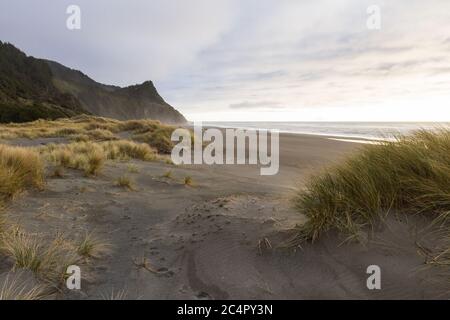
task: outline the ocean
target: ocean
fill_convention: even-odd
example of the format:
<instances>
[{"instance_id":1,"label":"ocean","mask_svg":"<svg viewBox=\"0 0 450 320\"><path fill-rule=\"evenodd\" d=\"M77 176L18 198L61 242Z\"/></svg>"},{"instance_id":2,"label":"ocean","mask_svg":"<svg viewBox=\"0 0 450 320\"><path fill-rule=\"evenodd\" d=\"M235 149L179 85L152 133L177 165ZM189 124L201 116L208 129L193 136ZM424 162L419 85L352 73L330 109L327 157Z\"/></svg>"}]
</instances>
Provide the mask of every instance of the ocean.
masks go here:
<instances>
[{"instance_id":1,"label":"ocean","mask_svg":"<svg viewBox=\"0 0 450 320\"><path fill-rule=\"evenodd\" d=\"M276 129L281 132L288 133L308 134L339 137L346 138L380 140L389 140L400 134L407 135L419 129L434 130L441 128L446 128L450 129L450 122L359 122L203 122L203 126L215 127L253 129Z\"/></svg>"}]
</instances>

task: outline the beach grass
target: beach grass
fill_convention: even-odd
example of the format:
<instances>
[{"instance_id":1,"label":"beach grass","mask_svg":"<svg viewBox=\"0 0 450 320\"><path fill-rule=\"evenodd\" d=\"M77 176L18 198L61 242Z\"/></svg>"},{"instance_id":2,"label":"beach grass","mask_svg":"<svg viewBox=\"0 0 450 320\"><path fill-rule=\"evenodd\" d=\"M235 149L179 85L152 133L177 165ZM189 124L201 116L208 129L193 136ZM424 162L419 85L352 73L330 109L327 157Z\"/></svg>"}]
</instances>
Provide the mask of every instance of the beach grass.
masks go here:
<instances>
[{"instance_id":1,"label":"beach grass","mask_svg":"<svg viewBox=\"0 0 450 320\"><path fill-rule=\"evenodd\" d=\"M124 140L120 140L116 141L112 141L102 144L103 149L106 154L108 159L117 160L115 159L125 160L132 159L136 159L144 161L152 161L157 159L157 153L155 149L144 143L137 143L132 141Z\"/></svg>"},{"instance_id":2,"label":"beach grass","mask_svg":"<svg viewBox=\"0 0 450 320\"><path fill-rule=\"evenodd\" d=\"M116 185L122 188L130 190L134 190L133 183L132 179L129 176L125 175L121 175L116 181Z\"/></svg>"},{"instance_id":3,"label":"beach grass","mask_svg":"<svg viewBox=\"0 0 450 320\"><path fill-rule=\"evenodd\" d=\"M23 272L9 272L5 277L4 281L0 286L0 300L38 300L48 298L50 297L49 290L45 284L36 284L30 285L25 276Z\"/></svg>"},{"instance_id":4,"label":"beach grass","mask_svg":"<svg viewBox=\"0 0 450 320\"><path fill-rule=\"evenodd\" d=\"M399 136L396 140L375 145L367 145L341 163L326 169L321 173L311 178L304 188L300 189L295 199L296 208L308 218L307 222L298 228L297 242L307 239L314 240L333 228L351 237L357 236L360 230L383 219L391 212L428 215L434 222L447 223L450 216L450 129L441 129L433 132L421 130L409 136Z\"/></svg>"},{"instance_id":5,"label":"beach grass","mask_svg":"<svg viewBox=\"0 0 450 320\"><path fill-rule=\"evenodd\" d=\"M0 145L0 202L1 202L13 197L28 187L43 188L44 184L44 165L38 153L32 150L25 148Z\"/></svg>"},{"instance_id":6,"label":"beach grass","mask_svg":"<svg viewBox=\"0 0 450 320\"><path fill-rule=\"evenodd\" d=\"M193 186L194 182L193 184L193 178L190 176L185 176L183 180L184 185L189 186Z\"/></svg>"},{"instance_id":7,"label":"beach grass","mask_svg":"<svg viewBox=\"0 0 450 320\"><path fill-rule=\"evenodd\" d=\"M131 173L138 173L140 172L139 168L135 165L133 164L129 164L127 167L128 172Z\"/></svg>"},{"instance_id":8,"label":"beach grass","mask_svg":"<svg viewBox=\"0 0 450 320\"><path fill-rule=\"evenodd\" d=\"M166 154L170 154L174 145L171 139L171 135L174 129L170 126L162 125L155 129L144 132L136 134L132 137L134 140L147 143L157 149L159 153Z\"/></svg>"},{"instance_id":9,"label":"beach grass","mask_svg":"<svg viewBox=\"0 0 450 320\"><path fill-rule=\"evenodd\" d=\"M106 294L102 294L101 296L102 300L127 300L127 296L128 294L126 290L125 289L117 290L112 289L112 291Z\"/></svg>"},{"instance_id":10,"label":"beach grass","mask_svg":"<svg viewBox=\"0 0 450 320\"><path fill-rule=\"evenodd\" d=\"M87 176L96 175L100 173L107 158L106 154L100 144L91 142L75 142L68 144L60 144L56 145L54 144L44 147L40 150L49 162L55 164L56 166L83 170Z\"/></svg>"},{"instance_id":11,"label":"beach grass","mask_svg":"<svg viewBox=\"0 0 450 320\"><path fill-rule=\"evenodd\" d=\"M87 176L94 176L100 173L104 165L106 160L123 160L136 159L146 161L152 161L158 158L155 150L147 144L133 142L126 140L115 140L117 141L97 142L74 142L67 144L52 144L40 149L41 153L44 154L48 161L58 166L75 169L83 170Z\"/></svg>"},{"instance_id":12,"label":"beach grass","mask_svg":"<svg viewBox=\"0 0 450 320\"><path fill-rule=\"evenodd\" d=\"M40 138L65 138L75 142L102 141L112 141L122 139L116 134L123 133L129 133L131 139L140 142L144 142L162 153L170 153L173 145L170 139L172 132L177 128L173 126L162 124L158 121L148 119L123 121L106 118L87 115L81 115L70 118L65 118L54 120L44 120L42 119L30 122L20 123L0 124L0 139L5 139L7 140L21 138L33 139Z\"/></svg>"},{"instance_id":13,"label":"beach grass","mask_svg":"<svg viewBox=\"0 0 450 320\"><path fill-rule=\"evenodd\" d=\"M66 271L68 266L74 264L81 265L95 258L100 258L110 250L109 244L88 233L78 241L64 239L60 236L53 237L47 234L29 233L14 220L10 220L1 209L9 203L16 195L28 189L43 189L45 185L45 172L49 177L60 178L65 176L66 168L80 170L88 177L101 174L107 161L127 161L133 159L144 161L164 160L165 157L158 155L158 149L166 153L171 145L170 136L174 128L152 120L137 120L123 121L83 115L68 119L49 120L39 120L27 123L0 125L0 139L9 140L21 139L56 138L55 142L41 146L38 141L29 147L17 147L0 143L0 257L11 276L0 279L0 299L15 300L48 298L62 287L67 276ZM116 181L119 186L133 190L133 181L124 174ZM24 285L16 275L24 273L35 281ZM148 136L143 142L133 141L133 137L140 134ZM135 165L130 164L127 170L131 173L140 172ZM111 295L120 298L123 294L119 293Z\"/></svg>"},{"instance_id":14,"label":"beach grass","mask_svg":"<svg viewBox=\"0 0 450 320\"><path fill-rule=\"evenodd\" d=\"M96 237L91 233L87 233L80 241L77 246L77 252L81 257L86 258L99 258L110 251L108 243L105 242Z\"/></svg>"},{"instance_id":15,"label":"beach grass","mask_svg":"<svg viewBox=\"0 0 450 320\"><path fill-rule=\"evenodd\" d=\"M56 284L61 284L64 279L68 265L76 264L78 260L73 249L73 245L68 241L59 236L54 238L51 242L47 243L43 242L41 238L35 235L27 233L18 227L14 227L3 233L1 239L0 252L13 262L13 271L22 270L28 270L34 273L37 278L46 281Z\"/></svg>"}]
</instances>

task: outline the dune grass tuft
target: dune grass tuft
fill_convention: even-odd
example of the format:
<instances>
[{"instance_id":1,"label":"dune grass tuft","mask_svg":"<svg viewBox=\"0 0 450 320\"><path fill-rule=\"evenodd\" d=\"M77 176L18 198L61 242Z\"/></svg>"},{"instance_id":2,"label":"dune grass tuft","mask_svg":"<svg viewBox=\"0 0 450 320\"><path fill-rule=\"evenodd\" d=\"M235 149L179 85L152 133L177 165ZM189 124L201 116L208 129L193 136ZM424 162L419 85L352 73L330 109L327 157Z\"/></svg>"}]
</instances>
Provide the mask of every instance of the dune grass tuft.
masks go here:
<instances>
[{"instance_id":1,"label":"dune grass tuft","mask_svg":"<svg viewBox=\"0 0 450 320\"><path fill-rule=\"evenodd\" d=\"M116 182L116 185L122 188L130 190L134 190L133 183L132 179L128 176L127 175L123 175L119 177Z\"/></svg>"},{"instance_id":2,"label":"dune grass tuft","mask_svg":"<svg viewBox=\"0 0 450 320\"><path fill-rule=\"evenodd\" d=\"M101 295L103 301L104 300L126 300L127 298L127 291L124 289L115 291L114 288L110 293Z\"/></svg>"},{"instance_id":3,"label":"dune grass tuft","mask_svg":"<svg viewBox=\"0 0 450 320\"><path fill-rule=\"evenodd\" d=\"M147 143L162 153L170 153L173 145L170 139L172 133L176 127L162 124L158 121L147 119L122 121L118 120L86 115L74 116L76 117L53 120L37 120L32 122L5 124L0 124L0 139L28 138L28 139L57 137L66 138L75 142L86 142L90 141L95 142L120 140L115 134L122 132L130 132L132 139L138 141Z\"/></svg>"},{"instance_id":4,"label":"dune grass tuft","mask_svg":"<svg viewBox=\"0 0 450 320\"><path fill-rule=\"evenodd\" d=\"M38 300L50 297L48 288L45 285L39 284L30 285L26 279L22 279L22 273L18 272L9 272L6 276L2 283L0 283L0 300Z\"/></svg>"},{"instance_id":5,"label":"dune grass tuft","mask_svg":"<svg viewBox=\"0 0 450 320\"><path fill-rule=\"evenodd\" d=\"M68 266L77 262L77 260L69 242L60 237L56 238L48 244L44 244L42 240L36 236L28 234L18 228L13 228L2 235L0 250L5 256L12 260L14 266L13 271L23 269L32 271L38 278L56 283L60 283L63 279Z\"/></svg>"},{"instance_id":6,"label":"dune grass tuft","mask_svg":"<svg viewBox=\"0 0 450 320\"><path fill-rule=\"evenodd\" d=\"M87 135L89 138L89 140L97 140L102 141L113 140L117 140L117 139L113 133L109 130L105 129L97 129L99 128L86 132L84 135Z\"/></svg>"},{"instance_id":7,"label":"dune grass tuft","mask_svg":"<svg viewBox=\"0 0 450 320\"><path fill-rule=\"evenodd\" d=\"M44 185L44 166L38 153L32 150L24 148L0 145L0 201L13 197L24 189L29 187L42 188Z\"/></svg>"},{"instance_id":8,"label":"dune grass tuft","mask_svg":"<svg viewBox=\"0 0 450 320\"><path fill-rule=\"evenodd\" d=\"M102 241L94 236L90 232L83 237L83 238L78 244L77 248L77 252L81 257L86 258L99 258L103 255L109 252L109 245L105 242Z\"/></svg>"},{"instance_id":9,"label":"dune grass tuft","mask_svg":"<svg viewBox=\"0 0 450 320\"><path fill-rule=\"evenodd\" d=\"M426 214L433 218L444 222L448 220L450 211L450 130L442 129L435 132L419 131L412 135L399 137L393 142L385 142L379 145L368 145L342 163L328 169L313 178L307 183L306 188L300 191L296 199L296 206L300 212L306 215L309 219L306 224L300 227L298 239L317 239L322 233L332 229L336 229L349 235L357 235L361 228L380 220L391 211L402 212L410 214L417 213Z\"/></svg>"},{"instance_id":10,"label":"dune grass tuft","mask_svg":"<svg viewBox=\"0 0 450 320\"><path fill-rule=\"evenodd\" d=\"M133 173L139 173L139 169L136 165L132 164L129 164L127 167L128 172Z\"/></svg>"},{"instance_id":11,"label":"dune grass tuft","mask_svg":"<svg viewBox=\"0 0 450 320\"><path fill-rule=\"evenodd\" d=\"M162 125L156 129L146 132L137 134L133 136L133 140L147 143L157 149L159 153L166 154L170 154L174 145L171 139L171 135L175 128L171 126L164 126Z\"/></svg>"},{"instance_id":12,"label":"dune grass tuft","mask_svg":"<svg viewBox=\"0 0 450 320\"><path fill-rule=\"evenodd\" d=\"M157 157L156 152L149 145L125 140L116 140L118 141L98 142L75 142L68 144L49 145L43 148L41 152L47 155L48 160L56 165L69 168L83 170L87 176L98 175L101 171L106 160L118 160L137 159L145 161L154 161Z\"/></svg>"},{"instance_id":13,"label":"dune grass tuft","mask_svg":"<svg viewBox=\"0 0 450 320\"><path fill-rule=\"evenodd\" d=\"M106 159L103 149L96 143L88 142L80 142L64 145L51 145L43 148L43 153L47 155L48 159L56 165L59 166L75 169L79 169L84 171L86 175L97 175L101 170Z\"/></svg>"},{"instance_id":14,"label":"dune grass tuft","mask_svg":"<svg viewBox=\"0 0 450 320\"><path fill-rule=\"evenodd\" d=\"M193 186L193 180L191 176L187 176L183 179L185 180L183 181L186 186Z\"/></svg>"},{"instance_id":15,"label":"dune grass tuft","mask_svg":"<svg viewBox=\"0 0 450 320\"><path fill-rule=\"evenodd\" d=\"M117 159L121 160L128 159L136 159L146 161L152 161L156 159L156 151L148 145L143 143L138 143L130 141L124 140L120 140L118 141L103 143L102 146L106 154L108 159Z\"/></svg>"},{"instance_id":16,"label":"dune grass tuft","mask_svg":"<svg viewBox=\"0 0 450 320\"><path fill-rule=\"evenodd\" d=\"M85 154L86 160L86 162L84 168L86 175L98 175L103 167L105 161L105 157L104 153L99 150L97 150L93 149L93 150Z\"/></svg>"}]
</instances>

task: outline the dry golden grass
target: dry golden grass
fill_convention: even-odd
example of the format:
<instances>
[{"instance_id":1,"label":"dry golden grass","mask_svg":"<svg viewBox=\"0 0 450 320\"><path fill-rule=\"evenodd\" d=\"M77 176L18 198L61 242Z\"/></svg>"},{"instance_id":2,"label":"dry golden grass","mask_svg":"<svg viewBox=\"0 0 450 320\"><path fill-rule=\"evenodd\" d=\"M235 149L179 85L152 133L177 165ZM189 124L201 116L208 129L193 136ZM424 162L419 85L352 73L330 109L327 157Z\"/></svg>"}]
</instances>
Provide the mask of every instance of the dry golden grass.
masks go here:
<instances>
[{"instance_id":1,"label":"dry golden grass","mask_svg":"<svg viewBox=\"0 0 450 320\"><path fill-rule=\"evenodd\" d=\"M100 173L106 160L119 160L136 159L146 161L152 161L158 158L155 151L148 145L125 140L116 140L118 141L98 142L76 142L68 144L54 144L41 148L41 153L45 155L48 160L55 165L75 169L79 169L84 171L86 175L96 175Z\"/></svg>"},{"instance_id":2,"label":"dry golden grass","mask_svg":"<svg viewBox=\"0 0 450 320\"><path fill-rule=\"evenodd\" d=\"M193 186L193 180L191 176L187 176L183 179L185 180L183 181L186 186Z\"/></svg>"},{"instance_id":3,"label":"dry golden grass","mask_svg":"<svg viewBox=\"0 0 450 320\"><path fill-rule=\"evenodd\" d=\"M64 280L66 271L68 266L77 263L78 259L74 252L72 244L61 237L57 237L47 245L40 237L28 234L17 227L9 230L3 233L0 244L0 252L11 260L13 264L13 270L15 271L23 269L31 271L40 279L54 283L60 283Z\"/></svg>"},{"instance_id":4,"label":"dry golden grass","mask_svg":"<svg viewBox=\"0 0 450 320\"><path fill-rule=\"evenodd\" d=\"M367 145L358 153L352 156L344 162L311 179L304 190L300 190L296 201L297 209L309 218L306 224L299 229L299 239L316 239L324 232L331 229L336 229L352 236L357 236L362 227L370 225L378 221L391 211L412 214L418 213L430 216L431 219L437 219L442 223L448 223L450 214L450 131L443 129L436 132L420 131L411 136L398 138L396 142L386 142L380 145Z\"/></svg>"},{"instance_id":5,"label":"dry golden grass","mask_svg":"<svg viewBox=\"0 0 450 320\"><path fill-rule=\"evenodd\" d=\"M0 284L0 300L38 300L48 298L50 297L49 291L47 286L42 284L38 284L30 285L26 278L23 277L23 273L19 272L9 272L6 276L2 284Z\"/></svg>"},{"instance_id":6,"label":"dry golden grass","mask_svg":"<svg viewBox=\"0 0 450 320\"><path fill-rule=\"evenodd\" d=\"M152 146L156 148L160 153L166 154L170 154L174 145L171 139L171 135L175 127L162 125L156 129L145 132L139 133L132 136L133 140L147 143Z\"/></svg>"},{"instance_id":7,"label":"dry golden grass","mask_svg":"<svg viewBox=\"0 0 450 320\"><path fill-rule=\"evenodd\" d=\"M110 245L96 237L92 234L88 232L83 238L77 245L77 252L81 257L86 258L99 258L106 254L110 252Z\"/></svg>"},{"instance_id":8,"label":"dry golden grass","mask_svg":"<svg viewBox=\"0 0 450 320\"><path fill-rule=\"evenodd\" d=\"M123 160L136 159L144 161L160 160L157 150L164 153L170 153L172 145L170 137L175 127L165 126L157 121L143 120L120 121L111 119L83 115L67 119L61 119L54 121L40 120L28 123L0 125L0 139L9 139L26 138L31 139L57 137L63 138L70 143L52 144L40 147L23 148L0 145L0 205L25 189L30 188L42 188L44 184L44 161L48 161L52 165L53 177L62 177L64 168L80 169L88 176L99 174L107 160ZM49 242L47 237L27 233L18 227L12 227L3 222L4 217L0 215L0 254L6 263L12 267L12 272L16 273L21 270L29 270L40 283L51 284L53 289L61 286L67 276L66 271L69 265L82 263L90 258L97 258L108 252L108 245L89 234L88 234L76 244L59 237ZM0 284L0 299L39 299L45 297L43 289L39 286L25 287L13 278ZM119 132L128 132L132 138L142 136L142 143L119 139ZM118 179L118 185L129 189L133 188L131 179L125 175ZM119 299L125 296L124 291L110 295L114 299ZM129 172L137 172L136 166L129 166Z\"/></svg>"},{"instance_id":9,"label":"dry golden grass","mask_svg":"<svg viewBox=\"0 0 450 320\"><path fill-rule=\"evenodd\" d=\"M85 157L86 161L84 165L84 170L87 176L88 175L95 175L99 174L99 173L103 167L106 157L105 159L105 155L103 152L96 150L91 151L93 152L89 152L85 154Z\"/></svg>"},{"instance_id":10,"label":"dry golden grass","mask_svg":"<svg viewBox=\"0 0 450 320\"><path fill-rule=\"evenodd\" d=\"M156 120L145 119L143 120L131 120L123 121L118 124L117 129L120 131L129 131L137 133L140 132L153 131L162 126L160 122Z\"/></svg>"},{"instance_id":11,"label":"dry golden grass","mask_svg":"<svg viewBox=\"0 0 450 320\"><path fill-rule=\"evenodd\" d=\"M101 141L117 140L119 138L115 134L126 131L130 131L134 140L144 142L155 148L160 152L165 153L170 153L172 146L170 139L172 133L175 127L161 124L159 121L149 120L150 119L121 121L113 119L84 115L71 118L51 121L45 120L39 120L27 123L7 124L0 125L0 139L5 139L26 138L30 139L56 137L64 137L76 142Z\"/></svg>"},{"instance_id":12,"label":"dry golden grass","mask_svg":"<svg viewBox=\"0 0 450 320\"><path fill-rule=\"evenodd\" d=\"M132 164L129 164L127 167L128 172L133 173L139 173L139 169L136 165Z\"/></svg>"},{"instance_id":13,"label":"dry golden grass","mask_svg":"<svg viewBox=\"0 0 450 320\"><path fill-rule=\"evenodd\" d=\"M0 145L0 202L13 197L20 192L29 187L39 188L43 188L44 184L44 165L38 153L30 149L3 145Z\"/></svg>"},{"instance_id":14,"label":"dry golden grass","mask_svg":"<svg viewBox=\"0 0 450 320\"><path fill-rule=\"evenodd\" d=\"M19 138L59 137L68 139L74 142L67 144L50 145L40 148L40 152L45 155L46 159L57 166L81 170L88 176L95 176L101 172L106 160L120 160L137 159L145 161L162 160L166 158L158 155L158 151L167 154L171 152L173 144L170 138L175 127L163 125L158 121L148 120L136 120L122 121L92 116L83 115L67 119L61 119L53 121L42 120L26 123L0 125L0 138L10 139ZM7 181L0 188L0 194L5 194L11 196L23 189L23 184L20 178L23 173L21 169L27 167L21 164L17 166L5 168L0 167L0 181ZM125 131L129 131L133 140L140 141L143 143L120 139L114 134ZM27 153L35 152L30 149L23 148L20 152ZM39 156L35 154L29 157L30 163ZM36 163L43 163L39 159Z\"/></svg>"},{"instance_id":15,"label":"dry golden grass","mask_svg":"<svg viewBox=\"0 0 450 320\"><path fill-rule=\"evenodd\" d=\"M114 288L111 292L111 293L106 294L102 294L102 296L101 296L103 300L126 300L127 298L127 291L123 289L121 290L115 291Z\"/></svg>"},{"instance_id":16,"label":"dry golden grass","mask_svg":"<svg viewBox=\"0 0 450 320\"><path fill-rule=\"evenodd\" d=\"M105 143L101 144L105 153L106 153L108 159L113 159L111 160L119 159L117 160L136 159L146 161L152 161L157 159L157 154L155 150L148 145L143 143L138 143L126 140L119 140L117 141L112 141Z\"/></svg>"},{"instance_id":17,"label":"dry golden grass","mask_svg":"<svg viewBox=\"0 0 450 320\"><path fill-rule=\"evenodd\" d=\"M88 140L99 140L103 141L110 140L116 140L118 139L111 131L103 129L96 129L89 131L83 135L89 136L87 137L91 138Z\"/></svg>"},{"instance_id":18,"label":"dry golden grass","mask_svg":"<svg viewBox=\"0 0 450 320\"><path fill-rule=\"evenodd\" d=\"M116 181L116 185L122 188L130 190L134 190L134 184L131 178L125 175L121 175Z\"/></svg>"},{"instance_id":19,"label":"dry golden grass","mask_svg":"<svg viewBox=\"0 0 450 320\"><path fill-rule=\"evenodd\" d=\"M86 134L79 134L71 136L71 140L75 142L87 142L91 140L90 136Z\"/></svg>"},{"instance_id":20,"label":"dry golden grass","mask_svg":"<svg viewBox=\"0 0 450 320\"><path fill-rule=\"evenodd\" d=\"M71 265L81 265L90 258L99 258L110 251L109 245L90 234L86 234L86 236L77 243L71 242L60 236L56 236L52 241L47 241L39 235L32 234L28 234L18 227L10 227L9 229L0 233L0 254L6 258L5 262L12 262L12 273L19 274L23 271L31 272L37 283L32 286L24 286L15 280L11 281L7 280L0 284L0 299L40 299L45 298L54 293L56 289L64 285L67 275L67 268Z\"/></svg>"},{"instance_id":21,"label":"dry golden grass","mask_svg":"<svg viewBox=\"0 0 450 320\"><path fill-rule=\"evenodd\" d=\"M90 142L79 142L68 144L50 145L42 148L41 151L49 161L58 166L82 170L84 171L86 175L95 175L99 174L107 158L103 148L99 144Z\"/></svg>"}]
</instances>

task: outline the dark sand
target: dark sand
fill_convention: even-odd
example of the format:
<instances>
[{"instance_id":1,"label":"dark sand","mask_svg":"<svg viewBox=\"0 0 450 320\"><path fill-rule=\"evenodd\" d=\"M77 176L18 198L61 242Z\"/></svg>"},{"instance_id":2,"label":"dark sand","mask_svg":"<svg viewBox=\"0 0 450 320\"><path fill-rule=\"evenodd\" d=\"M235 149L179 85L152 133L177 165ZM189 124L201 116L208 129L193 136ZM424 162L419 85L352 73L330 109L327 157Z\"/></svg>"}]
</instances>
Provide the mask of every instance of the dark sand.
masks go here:
<instances>
[{"instance_id":1,"label":"dark sand","mask_svg":"<svg viewBox=\"0 0 450 320\"><path fill-rule=\"evenodd\" d=\"M60 298L81 298L96 299L124 289L128 299L391 299L416 299L449 298L448 277L444 281L441 269L429 267L424 263L426 259L419 249L437 244L422 229L425 223L418 218L400 221L393 219L379 229L368 244L350 243L342 244L343 238L330 234L313 244L306 243L298 250L276 248L292 236L292 227L303 222L304 218L292 208L291 198L302 185L309 174L357 149L361 145L314 136L282 134L280 146L280 173L275 176L260 176L258 167L237 165L213 166L174 166L162 163L125 162L110 162L98 178L86 178L80 172L65 170L65 178L49 178L45 191L28 193L12 203L8 211L32 232L43 232L54 236L58 231L70 236L83 235L87 230L108 241L113 249L106 257L92 261L92 267L81 271L89 279L82 281L82 292L67 292ZM371 291L366 288L366 268L371 264L380 265L382 290ZM135 180L136 191L127 191L114 186L114 181L125 172ZM183 185L184 176L191 176L194 183L193 187ZM139 169L139 173L127 173L130 163ZM161 177L167 170L174 172L172 179ZM270 242L272 248L259 244ZM142 267L144 260L148 268Z\"/></svg>"}]
</instances>

